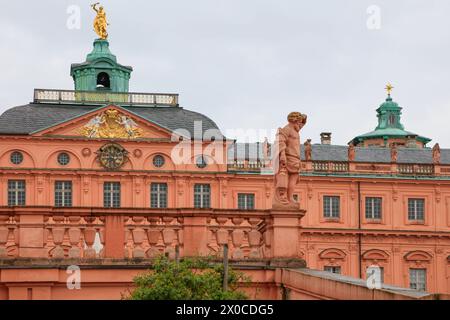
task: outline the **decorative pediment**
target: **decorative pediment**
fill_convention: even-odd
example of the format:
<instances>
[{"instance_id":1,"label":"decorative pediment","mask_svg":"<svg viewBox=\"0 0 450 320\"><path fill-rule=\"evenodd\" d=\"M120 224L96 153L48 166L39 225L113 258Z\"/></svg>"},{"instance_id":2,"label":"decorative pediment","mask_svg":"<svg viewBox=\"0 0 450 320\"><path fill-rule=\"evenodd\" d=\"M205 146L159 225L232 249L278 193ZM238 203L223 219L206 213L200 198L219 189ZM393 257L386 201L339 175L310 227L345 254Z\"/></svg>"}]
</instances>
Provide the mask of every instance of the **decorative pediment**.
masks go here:
<instances>
[{"instance_id":1,"label":"decorative pediment","mask_svg":"<svg viewBox=\"0 0 450 320\"><path fill-rule=\"evenodd\" d=\"M415 250L417 251L411 251L407 253L404 257L405 260L410 261L414 261L427 262L432 260L432 255L427 252L419 250Z\"/></svg>"},{"instance_id":2,"label":"decorative pediment","mask_svg":"<svg viewBox=\"0 0 450 320\"><path fill-rule=\"evenodd\" d=\"M56 124L49 128L34 133L35 136L57 136L78 137L108 139L138 139L142 138L161 139L171 139L172 132L165 128L161 127L156 123L152 122L121 107L110 105L81 115L68 121Z\"/></svg>"},{"instance_id":3,"label":"decorative pediment","mask_svg":"<svg viewBox=\"0 0 450 320\"><path fill-rule=\"evenodd\" d=\"M345 252L339 249L333 248L329 248L331 249L326 249L322 251L319 255L320 258L323 259L345 259L346 254L345 253Z\"/></svg>"},{"instance_id":4,"label":"decorative pediment","mask_svg":"<svg viewBox=\"0 0 450 320\"><path fill-rule=\"evenodd\" d=\"M381 261L388 260L389 256L385 251L377 249L371 249L373 250L368 250L363 253L362 258L365 260L374 260Z\"/></svg>"}]
</instances>

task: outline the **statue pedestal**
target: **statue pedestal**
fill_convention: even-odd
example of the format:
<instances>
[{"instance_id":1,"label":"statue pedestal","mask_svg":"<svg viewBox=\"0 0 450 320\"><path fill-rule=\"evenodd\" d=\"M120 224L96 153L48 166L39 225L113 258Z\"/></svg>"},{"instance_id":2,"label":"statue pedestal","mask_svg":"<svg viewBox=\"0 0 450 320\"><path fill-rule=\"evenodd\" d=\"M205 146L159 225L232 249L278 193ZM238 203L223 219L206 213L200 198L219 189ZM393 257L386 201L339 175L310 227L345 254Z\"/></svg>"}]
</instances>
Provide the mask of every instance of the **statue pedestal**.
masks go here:
<instances>
[{"instance_id":1,"label":"statue pedestal","mask_svg":"<svg viewBox=\"0 0 450 320\"><path fill-rule=\"evenodd\" d=\"M271 258L298 258L299 252L300 229L301 227L300 222L307 210L298 209L298 204L296 209L279 209L275 208L271 210L272 224L268 227L271 243Z\"/></svg>"},{"instance_id":2,"label":"statue pedestal","mask_svg":"<svg viewBox=\"0 0 450 320\"><path fill-rule=\"evenodd\" d=\"M300 204L295 202L291 202L288 204L283 204L277 201L273 201L272 206L272 211L279 211L281 212L286 211L290 212L291 211L297 211L295 212L301 211L300 206ZM307 211L304 211L303 216L304 214Z\"/></svg>"}]
</instances>

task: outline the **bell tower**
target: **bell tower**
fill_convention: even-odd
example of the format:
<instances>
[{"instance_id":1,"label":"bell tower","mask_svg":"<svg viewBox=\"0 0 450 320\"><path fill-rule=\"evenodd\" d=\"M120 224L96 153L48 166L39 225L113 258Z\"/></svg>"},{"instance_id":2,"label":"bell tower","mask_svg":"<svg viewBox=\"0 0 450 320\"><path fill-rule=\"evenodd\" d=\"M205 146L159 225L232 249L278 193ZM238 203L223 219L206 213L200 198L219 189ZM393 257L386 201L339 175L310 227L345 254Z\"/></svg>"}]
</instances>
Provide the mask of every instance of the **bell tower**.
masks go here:
<instances>
[{"instance_id":1,"label":"bell tower","mask_svg":"<svg viewBox=\"0 0 450 320\"><path fill-rule=\"evenodd\" d=\"M120 65L117 61L116 56L111 53L109 47L107 27L109 24L107 21L106 13L103 6L98 7L99 2L91 6L96 13L93 25L95 33L100 37L94 41L92 52L88 54L85 62L77 64L72 64L71 69L71 76L73 77L76 91L96 91L124 93L129 91L129 81L132 70L132 67Z\"/></svg>"},{"instance_id":2,"label":"bell tower","mask_svg":"<svg viewBox=\"0 0 450 320\"><path fill-rule=\"evenodd\" d=\"M87 55L85 62L71 65L71 76L74 78L75 91L102 91L119 92L121 93L129 91L129 80L133 69L129 66L124 66L118 63L116 56L111 53L108 40L104 39L95 39L92 52Z\"/></svg>"},{"instance_id":3,"label":"bell tower","mask_svg":"<svg viewBox=\"0 0 450 320\"><path fill-rule=\"evenodd\" d=\"M392 100L391 96L391 92L393 88L391 84L387 84L386 88L388 95L385 102L377 109L378 125L376 128L376 130L391 128L395 128L397 129L404 130L404 127L401 122L401 112L402 108L398 104Z\"/></svg>"}]
</instances>

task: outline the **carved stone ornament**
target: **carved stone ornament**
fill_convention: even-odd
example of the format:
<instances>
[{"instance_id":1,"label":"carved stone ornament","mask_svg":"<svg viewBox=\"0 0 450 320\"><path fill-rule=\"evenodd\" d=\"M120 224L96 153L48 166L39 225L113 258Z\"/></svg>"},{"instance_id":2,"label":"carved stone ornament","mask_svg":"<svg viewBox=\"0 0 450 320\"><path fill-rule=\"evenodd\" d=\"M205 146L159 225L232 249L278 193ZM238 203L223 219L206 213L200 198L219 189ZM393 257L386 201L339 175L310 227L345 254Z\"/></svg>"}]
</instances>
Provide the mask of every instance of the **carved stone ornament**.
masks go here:
<instances>
[{"instance_id":1,"label":"carved stone ornament","mask_svg":"<svg viewBox=\"0 0 450 320\"><path fill-rule=\"evenodd\" d=\"M113 138L134 139L142 136L142 131L134 120L115 109L109 109L104 112L93 117L80 131L81 135L90 138Z\"/></svg>"},{"instance_id":2,"label":"carved stone ornament","mask_svg":"<svg viewBox=\"0 0 450 320\"><path fill-rule=\"evenodd\" d=\"M84 148L82 151L82 155L85 157L89 157L91 154L91 150L88 148Z\"/></svg>"},{"instance_id":3,"label":"carved stone ornament","mask_svg":"<svg viewBox=\"0 0 450 320\"><path fill-rule=\"evenodd\" d=\"M120 145L113 143L102 146L97 153L100 164L105 168L109 170L117 170L121 168L128 159L128 152Z\"/></svg>"},{"instance_id":4,"label":"carved stone ornament","mask_svg":"<svg viewBox=\"0 0 450 320\"><path fill-rule=\"evenodd\" d=\"M136 149L133 151L133 155L137 158L141 158L143 154L142 150L138 149Z\"/></svg>"}]
</instances>

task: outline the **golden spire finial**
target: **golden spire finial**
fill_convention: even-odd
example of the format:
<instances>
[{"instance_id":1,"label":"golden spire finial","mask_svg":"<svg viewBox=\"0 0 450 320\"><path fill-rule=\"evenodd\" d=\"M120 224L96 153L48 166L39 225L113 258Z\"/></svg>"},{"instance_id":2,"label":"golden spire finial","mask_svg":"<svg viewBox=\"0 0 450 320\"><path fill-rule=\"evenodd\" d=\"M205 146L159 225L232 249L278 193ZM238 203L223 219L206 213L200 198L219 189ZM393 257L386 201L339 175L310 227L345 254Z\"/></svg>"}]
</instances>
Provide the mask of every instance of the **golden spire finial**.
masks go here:
<instances>
[{"instance_id":1,"label":"golden spire finial","mask_svg":"<svg viewBox=\"0 0 450 320\"><path fill-rule=\"evenodd\" d=\"M387 91L388 95L390 95L393 88L394 88L392 84L390 83L388 83L385 88Z\"/></svg>"},{"instance_id":2,"label":"golden spire finial","mask_svg":"<svg viewBox=\"0 0 450 320\"><path fill-rule=\"evenodd\" d=\"M90 5L93 9L97 14L97 15L94 20L94 31L99 35L100 39L106 40L108 36L107 27L109 24L107 23L106 14L102 5L98 9L97 6L101 3L97 3Z\"/></svg>"}]
</instances>

